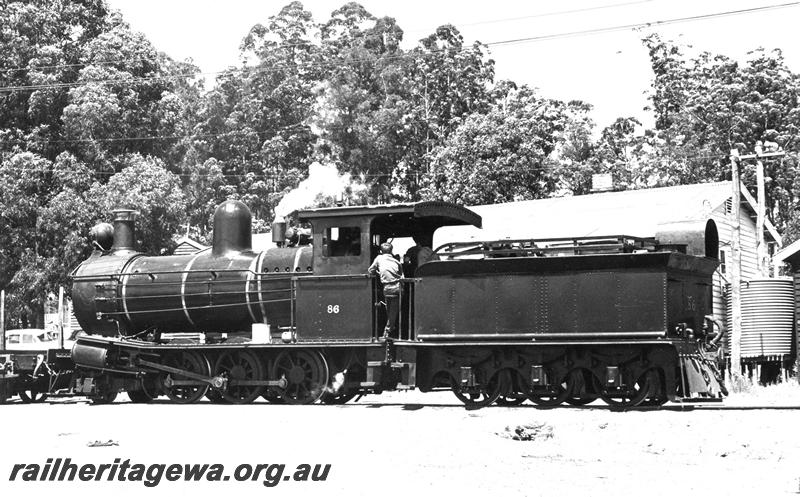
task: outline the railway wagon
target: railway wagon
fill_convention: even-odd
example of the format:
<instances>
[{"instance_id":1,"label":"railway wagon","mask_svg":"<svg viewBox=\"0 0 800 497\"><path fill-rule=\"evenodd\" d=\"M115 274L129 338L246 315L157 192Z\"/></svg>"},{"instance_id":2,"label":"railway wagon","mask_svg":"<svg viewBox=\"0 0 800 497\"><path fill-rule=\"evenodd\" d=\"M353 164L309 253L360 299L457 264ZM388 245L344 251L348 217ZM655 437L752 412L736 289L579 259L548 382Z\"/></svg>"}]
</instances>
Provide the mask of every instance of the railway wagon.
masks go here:
<instances>
[{"instance_id":1,"label":"railway wagon","mask_svg":"<svg viewBox=\"0 0 800 497\"><path fill-rule=\"evenodd\" d=\"M249 403L261 397L272 403L344 403L355 396L402 389L451 390L468 406L519 404L527 399L542 405L581 404L601 398L608 403L625 407L674 401L719 400L725 392L710 354L716 341L704 318L710 311L711 276L716 267L716 228L711 220L699 230L672 231L659 240L620 236L551 240L507 240L443 245L436 250L437 257L410 272L403 278L399 329L394 336L383 337L385 314L380 283L366 271L382 243L412 237L430 240L440 226L481 225L481 216L456 204L435 202L311 209L296 212L296 221L312 226L308 245L289 243L282 223L273 225L274 248L258 253L251 250L250 213L243 203L228 200L215 212L212 248L194 255L148 256L135 251L135 223L132 211L118 211L113 225L94 229L96 251L73 272L73 300L77 318L87 334L75 344L71 355L78 368L74 389L105 403L124 389L133 401L146 402L162 394L174 402L191 403L207 398L214 402Z\"/></svg>"}]
</instances>

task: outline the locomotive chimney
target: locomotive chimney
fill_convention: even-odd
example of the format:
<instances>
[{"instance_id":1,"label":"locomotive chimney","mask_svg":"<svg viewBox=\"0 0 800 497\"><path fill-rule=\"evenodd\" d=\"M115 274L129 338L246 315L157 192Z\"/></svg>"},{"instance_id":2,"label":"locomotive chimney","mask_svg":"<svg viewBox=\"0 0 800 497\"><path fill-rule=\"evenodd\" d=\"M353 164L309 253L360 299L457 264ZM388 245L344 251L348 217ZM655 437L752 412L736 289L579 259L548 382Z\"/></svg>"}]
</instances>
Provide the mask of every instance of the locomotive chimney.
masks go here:
<instances>
[{"instance_id":1,"label":"locomotive chimney","mask_svg":"<svg viewBox=\"0 0 800 497\"><path fill-rule=\"evenodd\" d=\"M283 217L277 216L272 224L272 240L277 246L281 247L285 244L286 240L287 223Z\"/></svg>"},{"instance_id":2,"label":"locomotive chimney","mask_svg":"<svg viewBox=\"0 0 800 497\"><path fill-rule=\"evenodd\" d=\"M116 209L111 212L115 215L113 222L113 244L110 249L115 252L128 251L135 252L135 222L134 224L135 215L139 213L131 209Z\"/></svg>"},{"instance_id":3,"label":"locomotive chimney","mask_svg":"<svg viewBox=\"0 0 800 497\"><path fill-rule=\"evenodd\" d=\"M252 216L250 210L244 203L234 200L228 200L219 205L215 212L213 222L213 231L212 252L213 256L220 256L235 252L251 251L252 245Z\"/></svg>"}]
</instances>

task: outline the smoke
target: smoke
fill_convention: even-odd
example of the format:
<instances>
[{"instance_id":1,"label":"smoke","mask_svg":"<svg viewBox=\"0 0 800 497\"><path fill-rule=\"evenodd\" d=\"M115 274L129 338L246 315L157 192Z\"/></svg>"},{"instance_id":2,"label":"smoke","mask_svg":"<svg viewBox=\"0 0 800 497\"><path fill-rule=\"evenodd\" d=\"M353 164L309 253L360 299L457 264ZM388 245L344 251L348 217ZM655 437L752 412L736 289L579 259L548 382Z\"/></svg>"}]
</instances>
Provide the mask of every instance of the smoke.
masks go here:
<instances>
[{"instance_id":1,"label":"smoke","mask_svg":"<svg viewBox=\"0 0 800 497\"><path fill-rule=\"evenodd\" d=\"M337 197L346 198L356 196L365 192L367 187L361 181L352 179L350 174L340 175L334 164L322 164L314 161L309 167L309 174L308 178L300 182L297 188L286 194L275 209L275 217L285 217L297 210L321 205L327 203L332 204Z\"/></svg>"},{"instance_id":2,"label":"smoke","mask_svg":"<svg viewBox=\"0 0 800 497\"><path fill-rule=\"evenodd\" d=\"M344 384L345 380L345 375L347 371L346 369L345 371L336 373L333 378L330 385L326 389L327 392L331 394L337 394L340 390Z\"/></svg>"}]
</instances>

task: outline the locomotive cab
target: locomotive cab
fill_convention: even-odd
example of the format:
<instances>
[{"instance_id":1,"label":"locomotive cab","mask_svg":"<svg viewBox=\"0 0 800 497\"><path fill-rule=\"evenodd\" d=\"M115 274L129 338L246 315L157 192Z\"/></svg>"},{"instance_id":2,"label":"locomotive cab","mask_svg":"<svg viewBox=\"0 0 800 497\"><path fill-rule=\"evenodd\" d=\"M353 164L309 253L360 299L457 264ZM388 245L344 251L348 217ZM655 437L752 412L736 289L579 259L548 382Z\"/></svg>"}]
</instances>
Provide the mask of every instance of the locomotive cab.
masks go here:
<instances>
[{"instance_id":1,"label":"locomotive cab","mask_svg":"<svg viewBox=\"0 0 800 497\"><path fill-rule=\"evenodd\" d=\"M385 318L381 302L383 298L380 287L368 273L368 268L377 254L381 243L414 236L432 238L433 233L442 226L470 225L481 227L481 216L461 206L445 202L418 202L418 203L371 206L339 207L303 210L298 212L298 221L312 224L314 275L296 279L296 307L304 311L297 314L297 336L299 340L330 338L332 333L339 339L369 340L376 337L375 331L382 328Z\"/></svg>"}]
</instances>

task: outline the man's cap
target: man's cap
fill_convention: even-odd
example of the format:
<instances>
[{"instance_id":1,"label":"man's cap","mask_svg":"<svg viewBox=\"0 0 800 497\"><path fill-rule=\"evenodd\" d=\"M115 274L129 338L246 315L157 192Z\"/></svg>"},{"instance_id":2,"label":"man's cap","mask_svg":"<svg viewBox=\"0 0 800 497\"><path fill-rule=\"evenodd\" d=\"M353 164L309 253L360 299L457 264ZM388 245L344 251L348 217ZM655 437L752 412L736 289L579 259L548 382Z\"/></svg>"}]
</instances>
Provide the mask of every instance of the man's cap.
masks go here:
<instances>
[{"instance_id":1,"label":"man's cap","mask_svg":"<svg viewBox=\"0 0 800 497\"><path fill-rule=\"evenodd\" d=\"M392 244L388 242L383 242L380 246L381 253L391 253L393 252L393 248Z\"/></svg>"}]
</instances>

